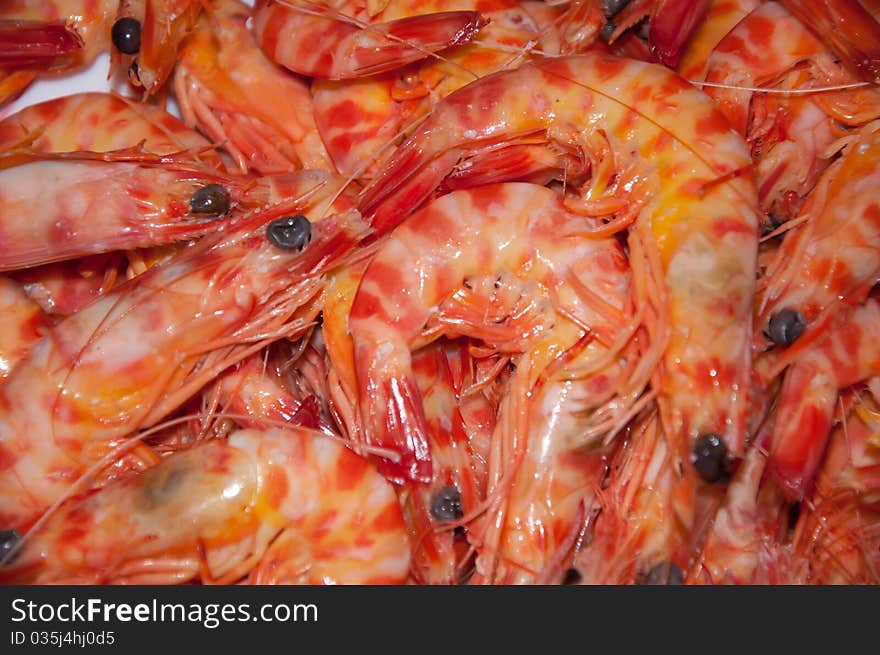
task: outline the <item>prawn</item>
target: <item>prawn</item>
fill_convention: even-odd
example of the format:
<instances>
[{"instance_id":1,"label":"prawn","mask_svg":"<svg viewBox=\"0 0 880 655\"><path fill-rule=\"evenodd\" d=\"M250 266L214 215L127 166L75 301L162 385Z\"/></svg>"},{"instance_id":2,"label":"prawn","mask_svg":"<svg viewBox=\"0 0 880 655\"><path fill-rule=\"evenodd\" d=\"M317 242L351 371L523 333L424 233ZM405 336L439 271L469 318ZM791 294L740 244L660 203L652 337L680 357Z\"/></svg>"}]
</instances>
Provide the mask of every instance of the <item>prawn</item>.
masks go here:
<instances>
[{"instance_id":1,"label":"prawn","mask_svg":"<svg viewBox=\"0 0 880 655\"><path fill-rule=\"evenodd\" d=\"M254 13L254 31L260 46L270 59L297 73L325 79L343 79L381 73L427 57L438 51L471 41L486 22L476 11L454 11L420 14L383 22L382 13L372 16L363 15L365 8L360 1L340 10L326 4L295 0L289 1L261 0Z\"/></svg>"},{"instance_id":2,"label":"prawn","mask_svg":"<svg viewBox=\"0 0 880 655\"><path fill-rule=\"evenodd\" d=\"M565 210L556 191L535 185L510 183L454 192L435 200L390 234L367 267L350 310L348 325L353 343L360 418L366 443L390 450L381 468L392 480L431 480L431 463L422 404L412 375L410 351L439 337L468 335L486 342L489 348L507 354L535 351L532 373L537 377L556 357L585 337L581 325L600 324L603 330L610 331L601 312L626 294L626 276L620 272L625 260L615 240L586 238L590 223ZM582 347L593 354L604 352L606 347L591 342ZM589 288L602 299L578 297Z\"/></svg>"},{"instance_id":3,"label":"prawn","mask_svg":"<svg viewBox=\"0 0 880 655\"><path fill-rule=\"evenodd\" d=\"M581 199L568 200L586 212L612 219L603 235L631 224L646 245L664 301L669 327L657 389L667 437L673 443L675 461L690 459L690 450L700 435L717 434L732 454L742 454L745 441L746 395L750 368L751 325L758 238L757 200L748 150L708 97L665 68L598 53L527 63L517 69L484 77L444 98L397 151L361 195L359 206L378 236L387 231L445 184L521 179L535 172L531 164L520 167L522 148L545 145L557 151L557 175L575 187L577 168L571 171L573 158L582 168L592 160L595 179L584 186Z\"/></svg>"},{"instance_id":4,"label":"prawn","mask_svg":"<svg viewBox=\"0 0 880 655\"><path fill-rule=\"evenodd\" d=\"M314 80L312 90L317 127L340 174L366 178L375 170L377 155L383 155L390 139L395 139L430 110L432 104L464 85L489 73L511 67L530 57L530 51L543 36L544 30L532 16L533 10L511 0L445 0L427 5L397 2L388 5L382 16L390 13L396 19L407 16L406 10L423 13L429 10L473 10L479 6L480 14L489 21L474 41L444 51L441 57L427 59L386 74L338 81Z\"/></svg>"},{"instance_id":5,"label":"prawn","mask_svg":"<svg viewBox=\"0 0 880 655\"><path fill-rule=\"evenodd\" d=\"M880 374L880 350L874 337L880 314L880 302L872 298L864 304L836 316L824 332L822 338L800 355L786 371L778 403L776 428L770 450L769 469L789 496L800 501L811 488L825 452L833 421L839 390Z\"/></svg>"},{"instance_id":6,"label":"prawn","mask_svg":"<svg viewBox=\"0 0 880 655\"><path fill-rule=\"evenodd\" d=\"M314 320L320 305L322 273L343 262L368 229L356 211L344 209L344 196L335 207L341 210L312 225L309 244L302 229L309 219L289 219L290 211L327 212L336 190L323 172L299 173L300 191L287 202L240 217L223 233L209 236L110 291L57 325L29 350L0 388L0 524L15 527L69 492L70 485L106 453L106 444L161 420L223 370L279 338L301 334ZM295 226L299 226L297 242L291 242Z\"/></svg>"},{"instance_id":7,"label":"prawn","mask_svg":"<svg viewBox=\"0 0 880 655\"><path fill-rule=\"evenodd\" d=\"M297 188L302 179L291 175L253 180L225 175L199 164L167 157L156 157L136 152L43 154L37 153L11 153L0 157L0 242L3 246L0 270L14 269L115 250L123 250L191 239L214 230L225 221L230 213L273 203L290 196L288 187ZM46 180L52 181L47 190Z\"/></svg>"},{"instance_id":8,"label":"prawn","mask_svg":"<svg viewBox=\"0 0 880 655\"><path fill-rule=\"evenodd\" d=\"M721 110L750 143L755 161L762 207L777 223L791 218L802 199L814 186L819 175L828 163L828 151L839 137L839 123L855 126L880 116L880 96L875 89L857 90L859 100L851 93L846 101L838 99L840 94L829 93L789 95L755 93L755 87L802 91L817 87L825 89L849 85L858 81L836 62L823 44L777 2L767 2L757 8L732 29L709 56L705 80L708 84L706 92L717 101Z\"/></svg>"},{"instance_id":9,"label":"prawn","mask_svg":"<svg viewBox=\"0 0 880 655\"><path fill-rule=\"evenodd\" d=\"M333 170L317 129L307 82L275 65L263 54L246 25L251 10L240 2L224 0L216 3L204 14L183 43L174 75L174 91L187 125L197 126L229 152L242 173L252 169L265 174L304 168ZM272 102L276 97L283 97L285 102Z\"/></svg>"},{"instance_id":10,"label":"prawn","mask_svg":"<svg viewBox=\"0 0 880 655\"><path fill-rule=\"evenodd\" d=\"M168 456L154 467L66 501L17 544L18 550L0 569L3 582L38 584L183 583L188 581L299 584L391 584L404 582L410 565L409 542L395 491L368 462L328 436L303 428L234 431L227 439L217 439Z\"/></svg>"},{"instance_id":11,"label":"prawn","mask_svg":"<svg viewBox=\"0 0 880 655\"><path fill-rule=\"evenodd\" d=\"M769 334L771 341L755 336L755 350L763 350L772 345L780 346L767 353L757 365L766 380L775 377L804 350L825 334L825 329L834 314L847 306L856 306L864 301L880 274L880 207L875 190L880 179L880 120L867 125L849 138L840 158L827 168L799 212L797 226L787 232L781 245L774 255L762 280L756 305L755 329L758 334ZM770 321L787 328L798 326L785 336L770 328Z\"/></svg>"}]
</instances>

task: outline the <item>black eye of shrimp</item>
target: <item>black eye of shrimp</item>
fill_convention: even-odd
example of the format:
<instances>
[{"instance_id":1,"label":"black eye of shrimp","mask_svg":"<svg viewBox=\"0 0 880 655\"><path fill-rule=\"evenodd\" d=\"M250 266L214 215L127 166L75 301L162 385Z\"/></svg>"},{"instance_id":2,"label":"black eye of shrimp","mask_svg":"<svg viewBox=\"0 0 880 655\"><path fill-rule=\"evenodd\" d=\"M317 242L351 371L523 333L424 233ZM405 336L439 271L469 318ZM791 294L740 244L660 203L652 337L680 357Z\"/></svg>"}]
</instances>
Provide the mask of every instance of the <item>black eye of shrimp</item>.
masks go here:
<instances>
[{"instance_id":1,"label":"black eye of shrimp","mask_svg":"<svg viewBox=\"0 0 880 655\"><path fill-rule=\"evenodd\" d=\"M674 563L669 563L661 562L652 567L647 573L639 577L638 584L643 585L682 585L684 580L684 575L682 569Z\"/></svg>"},{"instance_id":2,"label":"black eye of shrimp","mask_svg":"<svg viewBox=\"0 0 880 655\"><path fill-rule=\"evenodd\" d=\"M113 25L111 31L111 38L114 45L119 51L125 54L134 54L139 52L141 44L141 24L137 19L130 17L124 17L117 20Z\"/></svg>"},{"instance_id":3,"label":"black eye of shrimp","mask_svg":"<svg viewBox=\"0 0 880 655\"><path fill-rule=\"evenodd\" d=\"M460 519L464 514L462 506L461 495L458 489L454 486L445 486L435 493L431 502L431 513L438 521L452 521Z\"/></svg>"},{"instance_id":4,"label":"black eye of shrimp","mask_svg":"<svg viewBox=\"0 0 880 655\"><path fill-rule=\"evenodd\" d=\"M701 436L694 444L691 457L694 468L701 478L708 483L714 483L726 478L728 473L727 448L720 436L713 433L708 433Z\"/></svg>"},{"instance_id":5,"label":"black eye of shrimp","mask_svg":"<svg viewBox=\"0 0 880 655\"><path fill-rule=\"evenodd\" d=\"M230 206L230 195L226 188L219 184L211 183L197 190L190 199L190 212L197 214L201 214L222 215L228 213Z\"/></svg>"},{"instance_id":6,"label":"black eye of shrimp","mask_svg":"<svg viewBox=\"0 0 880 655\"><path fill-rule=\"evenodd\" d=\"M789 346L799 338L806 326L806 322L802 314L798 310L786 308L780 311L771 317L765 335L773 343L780 346Z\"/></svg>"},{"instance_id":7,"label":"black eye of shrimp","mask_svg":"<svg viewBox=\"0 0 880 655\"><path fill-rule=\"evenodd\" d=\"M16 556L18 546L22 538L20 534L14 530L4 530L0 532L0 565L5 564L11 564L14 560Z\"/></svg>"},{"instance_id":8,"label":"black eye of shrimp","mask_svg":"<svg viewBox=\"0 0 880 655\"><path fill-rule=\"evenodd\" d=\"M561 585L575 585L579 584L582 580L582 576L577 568L570 568L565 571Z\"/></svg>"},{"instance_id":9,"label":"black eye of shrimp","mask_svg":"<svg viewBox=\"0 0 880 655\"><path fill-rule=\"evenodd\" d=\"M285 250L302 250L309 242L311 235L311 223L304 215L296 215L277 219L269 223L267 230L267 238L273 245Z\"/></svg>"}]
</instances>

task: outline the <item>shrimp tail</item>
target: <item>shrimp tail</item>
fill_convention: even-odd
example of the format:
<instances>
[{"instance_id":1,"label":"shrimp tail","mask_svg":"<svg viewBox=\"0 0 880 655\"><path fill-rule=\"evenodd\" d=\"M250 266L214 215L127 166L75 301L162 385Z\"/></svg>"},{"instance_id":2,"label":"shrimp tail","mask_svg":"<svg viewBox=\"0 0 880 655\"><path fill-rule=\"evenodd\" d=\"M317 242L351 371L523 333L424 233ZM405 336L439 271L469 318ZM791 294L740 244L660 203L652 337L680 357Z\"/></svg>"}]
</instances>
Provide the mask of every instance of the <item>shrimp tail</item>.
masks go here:
<instances>
[{"instance_id":1,"label":"shrimp tail","mask_svg":"<svg viewBox=\"0 0 880 655\"><path fill-rule=\"evenodd\" d=\"M850 69L862 79L869 82L880 83L880 23L856 0L782 0L782 4L824 42L841 60Z\"/></svg>"},{"instance_id":2,"label":"shrimp tail","mask_svg":"<svg viewBox=\"0 0 880 655\"><path fill-rule=\"evenodd\" d=\"M61 59L76 54L83 48L83 40L71 27L61 22L44 22L9 20L0 20L0 70L14 70L26 68L35 69L48 69L56 67Z\"/></svg>"}]
</instances>

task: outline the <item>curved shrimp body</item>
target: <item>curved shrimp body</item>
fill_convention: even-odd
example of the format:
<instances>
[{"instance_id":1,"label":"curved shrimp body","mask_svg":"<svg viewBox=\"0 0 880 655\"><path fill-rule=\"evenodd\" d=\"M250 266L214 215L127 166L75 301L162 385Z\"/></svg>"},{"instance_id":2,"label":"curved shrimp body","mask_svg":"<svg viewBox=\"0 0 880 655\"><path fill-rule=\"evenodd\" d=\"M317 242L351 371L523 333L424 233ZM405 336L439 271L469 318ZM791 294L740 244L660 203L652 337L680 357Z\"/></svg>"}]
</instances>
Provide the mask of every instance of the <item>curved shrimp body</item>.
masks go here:
<instances>
[{"instance_id":1,"label":"curved shrimp body","mask_svg":"<svg viewBox=\"0 0 880 655\"><path fill-rule=\"evenodd\" d=\"M542 36L542 29L523 4L512 0L446 0L426 5L421 3L410 7L420 14L430 10L472 10L477 8L489 22L480 32L478 39L443 52L442 57L426 59L394 72L372 77L338 81L314 80L312 90L318 128L339 173L363 178L369 177L384 154L383 148L398 139L402 131L429 111L433 103L473 80L493 72L517 65ZM394 18L402 18L410 3L395 2L388 5L383 15L393 12ZM366 171L363 162L373 162Z\"/></svg>"},{"instance_id":2,"label":"curved shrimp body","mask_svg":"<svg viewBox=\"0 0 880 655\"><path fill-rule=\"evenodd\" d=\"M556 191L530 184L489 185L440 197L399 227L388 238L368 265L348 317L359 387L359 408L367 442L391 450L382 468L393 480L431 480L431 466L423 410L412 375L410 351L442 334L451 336L466 335L485 341L490 348L509 354L537 349L531 370L536 377L553 359L584 336L576 321L553 309L558 304L585 320L597 321L595 312L578 298L577 287L569 285L570 279L589 276L616 298L627 296L626 279L618 274L624 260L616 241L584 238L589 224L566 210ZM599 274L586 270L592 265Z\"/></svg>"},{"instance_id":3,"label":"curved shrimp body","mask_svg":"<svg viewBox=\"0 0 880 655\"><path fill-rule=\"evenodd\" d=\"M880 206L876 192L880 179L880 121L866 126L851 139L842 156L825 171L798 214L803 224L788 232L767 270L759 296L756 315L756 332L766 329L770 319L783 309L798 310L806 323L805 331L792 346L773 351L766 375L773 377L824 332L824 327L837 310L863 302L880 273ZM755 347L763 349L767 345L763 337L756 337Z\"/></svg>"},{"instance_id":4,"label":"curved shrimp body","mask_svg":"<svg viewBox=\"0 0 880 655\"><path fill-rule=\"evenodd\" d=\"M226 176L197 164L178 163L135 153L133 161L114 161L92 153L73 153L69 158L46 155L12 155L0 160L0 242L3 252L0 258L0 270L16 269L97 253L163 244L199 236L215 229L231 209L252 207L272 200L280 184L284 192L287 179L252 181ZM229 197L228 208L206 209L192 206L197 193L212 184L223 186Z\"/></svg>"},{"instance_id":5,"label":"curved shrimp body","mask_svg":"<svg viewBox=\"0 0 880 655\"><path fill-rule=\"evenodd\" d=\"M0 379L5 378L18 361L24 357L32 345L40 339L49 326L48 319L38 304L28 297L18 283L6 277L0 277L0 339Z\"/></svg>"},{"instance_id":6,"label":"curved shrimp body","mask_svg":"<svg viewBox=\"0 0 880 655\"><path fill-rule=\"evenodd\" d=\"M779 218L789 218L794 209L788 205L806 195L827 163L824 152L838 137L837 122L863 121L878 117L880 98L873 90L863 92L860 110L834 108L835 94L786 96L754 93L755 86L799 90L853 82L854 78L835 62L830 52L801 22L775 2L767 2L755 9L723 38L707 60L706 82L712 84L706 90L740 133L747 135L756 160L760 199L765 210Z\"/></svg>"},{"instance_id":7,"label":"curved shrimp body","mask_svg":"<svg viewBox=\"0 0 880 655\"><path fill-rule=\"evenodd\" d=\"M0 569L4 581L23 583L180 583L195 579L238 581L248 575L258 584L391 584L404 582L409 569L409 543L395 491L370 464L330 437L305 429L239 430L228 437L173 454L146 472L113 482L98 490L67 501L28 536L14 561Z\"/></svg>"},{"instance_id":8,"label":"curved shrimp body","mask_svg":"<svg viewBox=\"0 0 880 655\"><path fill-rule=\"evenodd\" d=\"M0 152L22 147L35 152L64 152L81 151L106 152L139 146L146 152L158 155L165 155L189 151L203 163L221 168L220 158L210 147L210 143L195 131L187 127L177 118L157 106L136 102L113 94L88 92L66 96L31 105L0 121Z\"/></svg>"},{"instance_id":9,"label":"curved shrimp body","mask_svg":"<svg viewBox=\"0 0 880 655\"><path fill-rule=\"evenodd\" d=\"M777 421L770 452L769 469L791 497L800 500L811 487L825 451L832 425L839 390L880 373L880 349L875 338L877 322L880 318L880 302L870 298L865 304L836 316L821 340L799 357L786 371L779 401Z\"/></svg>"},{"instance_id":10,"label":"curved shrimp body","mask_svg":"<svg viewBox=\"0 0 880 655\"><path fill-rule=\"evenodd\" d=\"M266 238L266 223L291 211L323 212L328 200L322 195L327 176L319 173L302 173L300 199L240 218L222 234L210 236L109 292L60 323L30 350L0 390L0 525L16 525L66 493L73 482L106 453L108 443L157 422L208 383L216 374L272 341L304 331L319 310L308 302L320 296L322 273L343 261L367 230L356 211L344 211L314 224L310 244L302 251L281 249Z\"/></svg>"},{"instance_id":11,"label":"curved shrimp body","mask_svg":"<svg viewBox=\"0 0 880 655\"><path fill-rule=\"evenodd\" d=\"M273 63L263 54L246 25L251 10L239 2L227 1L215 4L211 11L202 16L195 28L182 45L174 79L175 94L188 125L197 126L231 153L242 173L250 169L265 173L315 168L333 170L317 130L308 86L304 81L288 73ZM284 102L272 101L283 96Z\"/></svg>"},{"instance_id":12,"label":"curved shrimp body","mask_svg":"<svg viewBox=\"0 0 880 655\"><path fill-rule=\"evenodd\" d=\"M516 140L529 138L588 153L600 132L609 147L602 160L613 162L617 171L629 166L634 191L624 193L623 202L657 250L668 297L667 305L672 329L664 355L665 365L660 383L661 400L669 425L667 435L683 444L708 430L722 435L733 452L740 452L744 443L745 393L749 368L750 315L752 311L757 247L756 191L746 171L751 162L744 142L735 134L709 98L666 69L658 66L597 54L528 63L517 69L485 77L442 100L364 192L359 205L379 235L432 193L451 174L492 176L491 170L481 170L481 157L512 178L531 173L510 164L517 154Z\"/></svg>"},{"instance_id":13,"label":"curved shrimp body","mask_svg":"<svg viewBox=\"0 0 880 655\"><path fill-rule=\"evenodd\" d=\"M360 3L355 3L352 16L341 14L324 4L303 1L283 2L269 0L261 3L254 14L254 31L260 46L269 58L295 72L324 79L343 79L375 74L394 69L424 58L435 52L470 41L486 22L477 12L467 11L428 13L382 22L384 14L371 17L364 15Z\"/></svg>"}]
</instances>

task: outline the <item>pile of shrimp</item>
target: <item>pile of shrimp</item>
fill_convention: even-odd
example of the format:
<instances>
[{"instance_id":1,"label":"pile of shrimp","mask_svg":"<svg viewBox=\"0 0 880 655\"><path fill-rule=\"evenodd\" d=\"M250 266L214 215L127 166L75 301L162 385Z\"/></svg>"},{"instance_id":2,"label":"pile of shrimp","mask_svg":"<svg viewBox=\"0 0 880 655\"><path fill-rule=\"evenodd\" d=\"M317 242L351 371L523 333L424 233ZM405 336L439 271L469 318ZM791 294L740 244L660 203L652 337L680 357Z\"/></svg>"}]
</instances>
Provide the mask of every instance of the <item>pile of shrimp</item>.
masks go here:
<instances>
[{"instance_id":1,"label":"pile of shrimp","mask_svg":"<svg viewBox=\"0 0 880 655\"><path fill-rule=\"evenodd\" d=\"M876 0L255 0L10 0L0 13L0 581L30 584L870 584L880 582L880 5ZM30 85L76 72L109 53L109 78L125 92L76 94L5 111Z\"/></svg>"}]
</instances>

